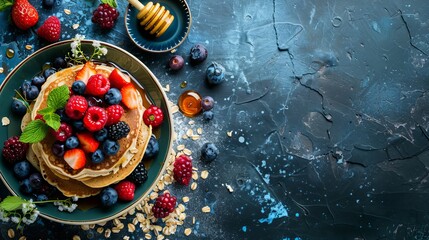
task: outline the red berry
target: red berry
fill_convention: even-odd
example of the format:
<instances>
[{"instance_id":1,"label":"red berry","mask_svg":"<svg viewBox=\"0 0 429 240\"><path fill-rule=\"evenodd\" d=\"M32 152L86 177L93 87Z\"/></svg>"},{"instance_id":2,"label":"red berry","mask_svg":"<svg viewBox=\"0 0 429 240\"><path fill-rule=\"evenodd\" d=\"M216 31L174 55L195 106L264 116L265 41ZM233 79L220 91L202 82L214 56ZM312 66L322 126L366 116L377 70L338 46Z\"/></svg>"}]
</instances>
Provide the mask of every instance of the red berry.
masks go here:
<instances>
[{"instance_id":1,"label":"red berry","mask_svg":"<svg viewBox=\"0 0 429 240\"><path fill-rule=\"evenodd\" d=\"M153 127L157 127L162 124L164 116L162 110L156 106L152 105L152 106L145 110L143 116L144 123L147 125L151 125Z\"/></svg>"},{"instance_id":2,"label":"red berry","mask_svg":"<svg viewBox=\"0 0 429 240\"><path fill-rule=\"evenodd\" d=\"M107 117L108 117L106 125L108 126L119 122L124 112L124 109L119 105L112 105L106 108Z\"/></svg>"},{"instance_id":3,"label":"red berry","mask_svg":"<svg viewBox=\"0 0 429 240\"><path fill-rule=\"evenodd\" d=\"M112 87L119 89L131 82L130 77L124 73L123 73L118 69L116 68L110 73L109 78L110 82Z\"/></svg>"},{"instance_id":4,"label":"red berry","mask_svg":"<svg viewBox=\"0 0 429 240\"><path fill-rule=\"evenodd\" d=\"M106 3L101 3L93 12L92 22L97 24L103 29L112 29L115 24L115 22L119 15L119 12L108 4Z\"/></svg>"},{"instance_id":5,"label":"red berry","mask_svg":"<svg viewBox=\"0 0 429 240\"><path fill-rule=\"evenodd\" d=\"M56 139L57 140L62 142L67 141L65 140L71 136L72 136L72 127L66 123L62 122L64 123L61 123L60 127L57 131L53 131L53 134Z\"/></svg>"},{"instance_id":6,"label":"red berry","mask_svg":"<svg viewBox=\"0 0 429 240\"><path fill-rule=\"evenodd\" d=\"M37 34L42 38L50 42L54 42L59 40L61 33L61 24L59 19L55 16L51 16L47 19L46 19L42 26L37 30Z\"/></svg>"},{"instance_id":7,"label":"red berry","mask_svg":"<svg viewBox=\"0 0 429 240\"><path fill-rule=\"evenodd\" d=\"M122 96L122 102L127 108L132 109L136 109L139 105L139 101L136 88L134 86L132 83L129 83L122 87L120 91Z\"/></svg>"},{"instance_id":8,"label":"red berry","mask_svg":"<svg viewBox=\"0 0 429 240\"><path fill-rule=\"evenodd\" d=\"M28 143L24 143L20 141L18 136L14 136L9 138L4 142L4 146L2 152L4 159L8 164L12 165L18 161L26 159L26 155L29 145Z\"/></svg>"},{"instance_id":9,"label":"red berry","mask_svg":"<svg viewBox=\"0 0 429 240\"><path fill-rule=\"evenodd\" d=\"M34 26L38 22L39 16L37 10L26 0L16 0L13 5L11 11L11 16L13 21L18 28L22 30L26 30Z\"/></svg>"},{"instance_id":10,"label":"red berry","mask_svg":"<svg viewBox=\"0 0 429 240\"><path fill-rule=\"evenodd\" d=\"M125 201L131 201L134 199L135 185L134 183L130 181L125 180L120 182L115 186L115 190L117 191L119 199Z\"/></svg>"},{"instance_id":11,"label":"red berry","mask_svg":"<svg viewBox=\"0 0 429 240\"><path fill-rule=\"evenodd\" d=\"M83 66L81 70L76 74L75 78L76 82L78 80L83 81L86 85L88 82L88 80L91 76L97 74L94 63L90 61L87 61Z\"/></svg>"},{"instance_id":12,"label":"red berry","mask_svg":"<svg viewBox=\"0 0 429 240\"><path fill-rule=\"evenodd\" d=\"M179 183L183 185L188 185L191 179L192 175L192 159L189 157L185 155L180 155L175 159L173 172L174 174L174 179Z\"/></svg>"},{"instance_id":13,"label":"red berry","mask_svg":"<svg viewBox=\"0 0 429 240\"><path fill-rule=\"evenodd\" d=\"M35 118L35 120L40 120L44 122L45 122L44 117L43 119L43 115L39 114L37 114Z\"/></svg>"},{"instance_id":14,"label":"red berry","mask_svg":"<svg viewBox=\"0 0 429 240\"><path fill-rule=\"evenodd\" d=\"M100 130L106 125L108 117L106 112L103 108L95 106L93 106L88 108L83 119L83 121L85 128L92 132L94 132Z\"/></svg>"},{"instance_id":15,"label":"red berry","mask_svg":"<svg viewBox=\"0 0 429 240\"><path fill-rule=\"evenodd\" d=\"M164 218L168 216L169 214L173 212L176 204L176 197L172 196L168 193L161 194L163 195L158 196L152 208L153 215L157 218Z\"/></svg>"},{"instance_id":16,"label":"red berry","mask_svg":"<svg viewBox=\"0 0 429 240\"><path fill-rule=\"evenodd\" d=\"M78 148L74 148L74 149L67 150L64 155L64 159L72 169L76 170L80 169L84 167L86 163L86 157L85 153L82 149Z\"/></svg>"},{"instance_id":17,"label":"red berry","mask_svg":"<svg viewBox=\"0 0 429 240\"><path fill-rule=\"evenodd\" d=\"M76 133L76 135L79 140L80 148L86 152L91 153L95 152L98 148L100 144L94 137L92 133L88 132L82 132L80 133Z\"/></svg>"},{"instance_id":18,"label":"red berry","mask_svg":"<svg viewBox=\"0 0 429 240\"><path fill-rule=\"evenodd\" d=\"M100 74L95 74L88 79L88 82L86 88L86 92L91 95L100 97L107 93L107 92L110 88L110 83L109 81L104 75Z\"/></svg>"},{"instance_id":19,"label":"red berry","mask_svg":"<svg viewBox=\"0 0 429 240\"><path fill-rule=\"evenodd\" d=\"M65 106L65 111L66 115L72 119L76 120L80 119L84 116L88 106L87 100L82 96L76 95L72 95L69 99Z\"/></svg>"}]
</instances>

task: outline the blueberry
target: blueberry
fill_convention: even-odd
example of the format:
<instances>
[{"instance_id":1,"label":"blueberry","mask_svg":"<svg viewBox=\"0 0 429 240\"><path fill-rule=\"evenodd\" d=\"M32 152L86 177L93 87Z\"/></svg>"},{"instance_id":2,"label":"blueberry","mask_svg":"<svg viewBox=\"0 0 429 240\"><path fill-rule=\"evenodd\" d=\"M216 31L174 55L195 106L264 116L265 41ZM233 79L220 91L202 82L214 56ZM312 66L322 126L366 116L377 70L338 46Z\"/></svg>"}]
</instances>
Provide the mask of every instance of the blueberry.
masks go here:
<instances>
[{"instance_id":1,"label":"blueberry","mask_svg":"<svg viewBox=\"0 0 429 240\"><path fill-rule=\"evenodd\" d=\"M31 81L32 85L36 86L40 89L42 85L46 82L46 79L42 76L38 75L34 77L33 77Z\"/></svg>"},{"instance_id":2,"label":"blueberry","mask_svg":"<svg viewBox=\"0 0 429 240\"><path fill-rule=\"evenodd\" d=\"M155 136L153 135L152 135L148 143L147 147L145 151L144 158L149 158L153 157L157 155L159 151L159 144Z\"/></svg>"},{"instance_id":3,"label":"blueberry","mask_svg":"<svg viewBox=\"0 0 429 240\"><path fill-rule=\"evenodd\" d=\"M196 45L192 47L190 51L190 55L191 63L193 64L197 64L202 62L207 58L208 52L206 48L202 45L200 44L196 44Z\"/></svg>"},{"instance_id":4,"label":"blueberry","mask_svg":"<svg viewBox=\"0 0 429 240\"><path fill-rule=\"evenodd\" d=\"M81 132L85 130L85 128L83 122L84 121L78 120L77 121L73 121L72 124L73 129L78 132Z\"/></svg>"},{"instance_id":5,"label":"blueberry","mask_svg":"<svg viewBox=\"0 0 429 240\"><path fill-rule=\"evenodd\" d=\"M31 174L28 179L29 179L31 187L34 189L39 189L42 185L44 181L40 173L38 172Z\"/></svg>"},{"instance_id":6,"label":"blueberry","mask_svg":"<svg viewBox=\"0 0 429 240\"><path fill-rule=\"evenodd\" d=\"M28 194L32 193L33 190L30 183L30 181L28 178L23 180L20 183L20 191L26 194Z\"/></svg>"},{"instance_id":7,"label":"blueberry","mask_svg":"<svg viewBox=\"0 0 429 240\"><path fill-rule=\"evenodd\" d=\"M59 57L55 58L55 59L53 63L53 67L56 69L62 69L67 67L67 63L63 57ZM52 6L54 1L55 0L44 0L44 2L52 2Z\"/></svg>"},{"instance_id":8,"label":"blueberry","mask_svg":"<svg viewBox=\"0 0 429 240\"><path fill-rule=\"evenodd\" d=\"M27 161L22 161L15 164L13 169L14 171L15 177L16 175L19 179L23 179L28 177L30 173L31 167L29 162Z\"/></svg>"},{"instance_id":9,"label":"blueberry","mask_svg":"<svg viewBox=\"0 0 429 240\"><path fill-rule=\"evenodd\" d=\"M37 201L47 201L49 199L47 195L43 194L38 194L36 197Z\"/></svg>"},{"instance_id":10,"label":"blueberry","mask_svg":"<svg viewBox=\"0 0 429 240\"><path fill-rule=\"evenodd\" d=\"M91 157L91 161L96 164L103 162L105 157L104 158L104 154L103 154L102 150L98 149L93 153L92 153Z\"/></svg>"},{"instance_id":11,"label":"blueberry","mask_svg":"<svg viewBox=\"0 0 429 240\"><path fill-rule=\"evenodd\" d=\"M116 88L110 88L106 94L105 95L105 100L107 104L113 105L118 104L120 103L122 99L122 95L120 91Z\"/></svg>"},{"instance_id":12,"label":"blueberry","mask_svg":"<svg viewBox=\"0 0 429 240\"><path fill-rule=\"evenodd\" d=\"M56 141L52 146L51 151L52 149L52 153L56 156L61 157L64 155L65 151L65 145L62 143L58 141Z\"/></svg>"},{"instance_id":13,"label":"blueberry","mask_svg":"<svg viewBox=\"0 0 429 240\"><path fill-rule=\"evenodd\" d=\"M225 79L225 68L221 65L215 62L214 62L208 66L206 72L206 78L209 84L216 85L222 83Z\"/></svg>"},{"instance_id":14,"label":"blueberry","mask_svg":"<svg viewBox=\"0 0 429 240\"><path fill-rule=\"evenodd\" d=\"M39 194L43 194L47 196L53 196L58 190L57 188L49 184L45 181L44 181L42 185L38 190L37 188L37 193Z\"/></svg>"},{"instance_id":15,"label":"blueberry","mask_svg":"<svg viewBox=\"0 0 429 240\"><path fill-rule=\"evenodd\" d=\"M27 100L32 100L36 99L39 94L39 90L36 86L32 85L31 85L29 89L27 91L23 92L24 96Z\"/></svg>"},{"instance_id":16,"label":"blueberry","mask_svg":"<svg viewBox=\"0 0 429 240\"><path fill-rule=\"evenodd\" d=\"M214 104L214 99L210 96L206 96L202 98L201 103L202 109L205 111L209 110L213 108L215 103Z\"/></svg>"},{"instance_id":17,"label":"blueberry","mask_svg":"<svg viewBox=\"0 0 429 240\"><path fill-rule=\"evenodd\" d=\"M209 162L210 162L216 159L219 153L219 151L215 144L211 143L205 143L202 148L201 151L201 156L204 161Z\"/></svg>"},{"instance_id":18,"label":"blueberry","mask_svg":"<svg viewBox=\"0 0 429 240\"><path fill-rule=\"evenodd\" d=\"M77 94L78 95L83 95L85 93L86 85L83 81L79 80L78 80L74 82L73 81L72 88L73 93Z\"/></svg>"},{"instance_id":19,"label":"blueberry","mask_svg":"<svg viewBox=\"0 0 429 240\"><path fill-rule=\"evenodd\" d=\"M119 150L119 145L117 141L113 141L108 139L109 140L104 141L102 145L102 149L105 154L108 155L115 155Z\"/></svg>"},{"instance_id":20,"label":"blueberry","mask_svg":"<svg viewBox=\"0 0 429 240\"><path fill-rule=\"evenodd\" d=\"M68 138L67 138L65 143L65 147L69 149L71 149L75 148L79 145L79 141L77 137L76 136L72 136Z\"/></svg>"},{"instance_id":21,"label":"blueberry","mask_svg":"<svg viewBox=\"0 0 429 240\"><path fill-rule=\"evenodd\" d=\"M43 71L43 75L45 78L46 79L50 76L56 72L57 71L53 68L49 68Z\"/></svg>"},{"instance_id":22,"label":"blueberry","mask_svg":"<svg viewBox=\"0 0 429 240\"><path fill-rule=\"evenodd\" d=\"M182 56L178 55L175 55L171 57L169 61L169 67L173 70L177 70L175 71L182 69L184 65L184 60Z\"/></svg>"},{"instance_id":23,"label":"blueberry","mask_svg":"<svg viewBox=\"0 0 429 240\"><path fill-rule=\"evenodd\" d=\"M20 87L21 91L21 92L23 95L27 94L25 93L29 91L32 85L31 81L27 80L24 80Z\"/></svg>"},{"instance_id":24,"label":"blueberry","mask_svg":"<svg viewBox=\"0 0 429 240\"><path fill-rule=\"evenodd\" d=\"M23 116L25 115L27 111L27 107L25 102L22 100L14 98L12 101L11 107L11 111L15 114L19 116Z\"/></svg>"},{"instance_id":25,"label":"blueberry","mask_svg":"<svg viewBox=\"0 0 429 240\"><path fill-rule=\"evenodd\" d=\"M203 117L204 121L208 121L207 122L213 119L214 115L213 111L209 110L210 111L204 111L203 113Z\"/></svg>"},{"instance_id":26,"label":"blueberry","mask_svg":"<svg viewBox=\"0 0 429 240\"><path fill-rule=\"evenodd\" d=\"M115 189L111 187L104 188L100 195L100 198L102 205L108 207L114 205L118 200L118 194L116 190Z\"/></svg>"},{"instance_id":27,"label":"blueberry","mask_svg":"<svg viewBox=\"0 0 429 240\"><path fill-rule=\"evenodd\" d=\"M60 116L60 121L63 122L67 122L67 123L71 122L71 120L67 115L65 112L65 109L63 108L59 108L61 109L58 109L54 112Z\"/></svg>"},{"instance_id":28,"label":"blueberry","mask_svg":"<svg viewBox=\"0 0 429 240\"><path fill-rule=\"evenodd\" d=\"M108 130L105 128L104 128L100 130L95 132L94 134L94 138L99 142L103 142L107 139L108 135Z\"/></svg>"}]
</instances>

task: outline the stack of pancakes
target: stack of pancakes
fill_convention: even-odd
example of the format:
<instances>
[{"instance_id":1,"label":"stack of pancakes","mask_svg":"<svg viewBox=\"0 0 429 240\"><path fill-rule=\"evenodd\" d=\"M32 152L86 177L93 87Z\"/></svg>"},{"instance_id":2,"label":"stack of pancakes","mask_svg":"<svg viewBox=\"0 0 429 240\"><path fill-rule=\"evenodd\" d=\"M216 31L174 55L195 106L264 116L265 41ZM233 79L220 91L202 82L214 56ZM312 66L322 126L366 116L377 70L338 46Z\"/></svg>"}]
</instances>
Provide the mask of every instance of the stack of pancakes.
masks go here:
<instances>
[{"instance_id":1,"label":"stack of pancakes","mask_svg":"<svg viewBox=\"0 0 429 240\"><path fill-rule=\"evenodd\" d=\"M127 137L123 138L118 141L120 148L117 154L112 156L106 156L105 160L101 163L96 164L91 162L89 157L84 168L77 170L72 169L64 160L63 157L58 157L53 154L51 148L56 139L50 134L42 141L31 145L28 152L27 157L34 167L39 170L46 181L60 190L66 197L75 196L82 198L92 196L98 194L103 188L119 181L127 177L136 167L143 157L146 148L152 133L151 127L144 124L142 115L145 110L141 96L137 91L140 100L138 108L132 110L124 107L125 111L120 121L124 121L130 126L130 131ZM47 100L49 92L58 87L64 85L71 87L77 73L84 65L78 65L60 71L50 76L43 85L39 95L31 108L31 112L26 114L22 121L22 130L32 120L34 120L39 110L44 109L47 105ZM103 65L96 65L97 73L108 76L114 68Z\"/></svg>"}]
</instances>

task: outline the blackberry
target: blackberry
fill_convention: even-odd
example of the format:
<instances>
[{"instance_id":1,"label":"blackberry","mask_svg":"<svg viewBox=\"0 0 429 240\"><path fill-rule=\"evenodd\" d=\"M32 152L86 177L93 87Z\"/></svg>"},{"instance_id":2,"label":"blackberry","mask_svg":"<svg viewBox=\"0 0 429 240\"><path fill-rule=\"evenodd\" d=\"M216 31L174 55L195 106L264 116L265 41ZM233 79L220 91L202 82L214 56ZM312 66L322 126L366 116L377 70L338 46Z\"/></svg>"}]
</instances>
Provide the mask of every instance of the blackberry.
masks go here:
<instances>
[{"instance_id":1,"label":"blackberry","mask_svg":"<svg viewBox=\"0 0 429 240\"><path fill-rule=\"evenodd\" d=\"M134 170L129 176L129 179L135 183L136 184L140 185L144 183L147 179L148 178L147 171L143 162L140 162L136 168Z\"/></svg>"},{"instance_id":2,"label":"blackberry","mask_svg":"<svg viewBox=\"0 0 429 240\"><path fill-rule=\"evenodd\" d=\"M119 16L119 12L114 8L108 4L106 3L102 3L93 11L92 22L97 24L103 29L112 29L115 24L116 20Z\"/></svg>"},{"instance_id":3,"label":"blackberry","mask_svg":"<svg viewBox=\"0 0 429 240\"><path fill-rule=\"evenodd\" d=\"M172 196L168 193L164 193L157 198L152 208L152 212L153 212L155 218L164 218L168 216L169 214L173 212L176 204L176 197Z\"/></svg>"},{"instance_id":4,"label":"blackberry","mask_svg":"<svg viewBox=\"0 0 429 240\"><path fill-rule=\"evenodd\" d=\"M19 137L17 136L13 136L8 139L4 142L4 146L2 152L4 159L7 163L13 165L19 161L21 160L25 160L26 159L26 155L29 145L29 144L19 141Z\"/></svg>"},{"instance_id":5,"label":"blackberry","mask_svg":"<svg viewBox=\"0 0 429 240\"><path fill-rule=\"evenodd\" d=\"M107 127L108 129L108 138L112 140L118 140L127 136L130 131L130 129L127 123L123 121L121 121L117 123Z\"/></svg>"},{"instance_id":6,"label":"blackberry","mask_svg":"<svg viewBox=\"0 0 429 240\"><path fill-rule=\"evenodd\" d=\"M173 176L175 180L179 183L183 185L188 185L191 179L192 175L192 160L191 158L187 156L182 154L175 159L173 172Z\"/></svg>"}]
</instances>

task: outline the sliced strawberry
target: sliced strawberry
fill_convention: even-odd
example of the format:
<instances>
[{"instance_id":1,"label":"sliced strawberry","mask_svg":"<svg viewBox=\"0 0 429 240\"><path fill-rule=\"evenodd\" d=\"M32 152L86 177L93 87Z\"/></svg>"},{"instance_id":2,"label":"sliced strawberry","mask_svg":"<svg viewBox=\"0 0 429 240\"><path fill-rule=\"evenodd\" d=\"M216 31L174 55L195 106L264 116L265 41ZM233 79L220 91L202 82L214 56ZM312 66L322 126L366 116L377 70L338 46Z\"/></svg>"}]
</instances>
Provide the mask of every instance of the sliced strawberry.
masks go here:
<instances>
[{"instance_id":1,"label":"sliced strawberry","mask_svg":"<svg viewBox=\"0 0 429 240\"><path fill-rule=\"evenodd\" d=\"M110 83L112 87L120 89L126 85L131 82L130 77L127 75L121 72L119 69L115 68L110 74L109 77Z\"/></svg>"},{"instance_id":2,"label":"sliced strawberry","mask_svg":"<svg viewBox=\"0 0 429 240\"><path fill-rule=\"evenodd\" d=\"M76 170L80 169L84 167L86 163L86 157L85 153L82 149L78 148L74 148L74 149L67 150L64 154L64 159L72 169Z\"/></svg>"},{"instance_id":3,"label":"sliced strawberry","mask_svg":"<svg viewBox=\"0 0 429 240\"><path fill-rule=\"evenodd\" d=\"M128 84L122 87L120 91L121 91L122 97L122 101L124 105L130 109L135 109L137 108L139 103L138 98L137 91L133 84L132 83L128 83Z\"/></svg>"},{"instance_id":4,"label":"sliced strawberry","mask_svg":"<svg viewBox=\"0 0 429 240\"><path fill-rule=\"evenodd\" d=\"M77 74L75 77L75 80L80 80L87 84L88 80L91 76L96 74L97 72L95 68L95 65L91 62L86 62L83 67Z\"/></svg>"},{"instance_id":5,"label":"sliced strawberry","mask_svg":"<svg viewBox=\"0 0 429 240\"><path fill-rule=\"evenodd\" d=\"M94 152L98 149L99 145L99 142L94 138L92 133L88 132L82 132L80 133L76 133L76 135L79 141L81 147L85 152L89 152L90 153Z\"/></svg>"}]
</instances>

